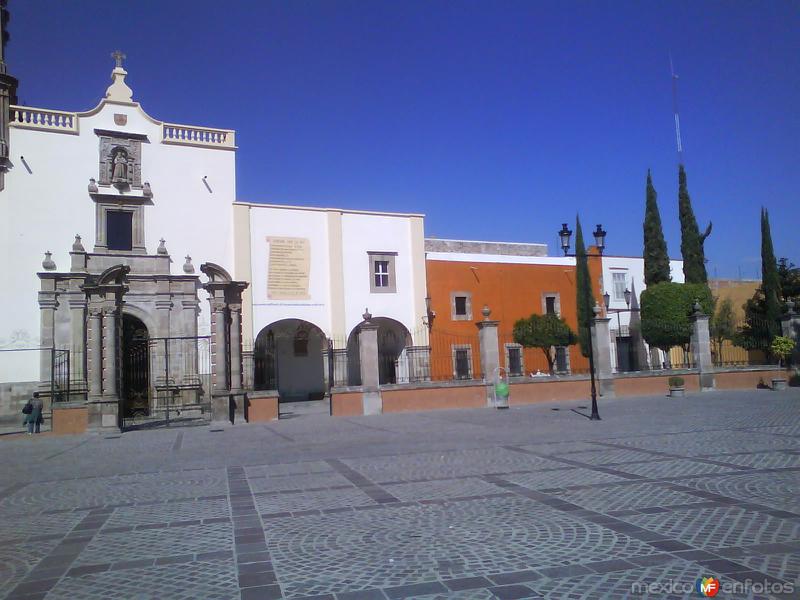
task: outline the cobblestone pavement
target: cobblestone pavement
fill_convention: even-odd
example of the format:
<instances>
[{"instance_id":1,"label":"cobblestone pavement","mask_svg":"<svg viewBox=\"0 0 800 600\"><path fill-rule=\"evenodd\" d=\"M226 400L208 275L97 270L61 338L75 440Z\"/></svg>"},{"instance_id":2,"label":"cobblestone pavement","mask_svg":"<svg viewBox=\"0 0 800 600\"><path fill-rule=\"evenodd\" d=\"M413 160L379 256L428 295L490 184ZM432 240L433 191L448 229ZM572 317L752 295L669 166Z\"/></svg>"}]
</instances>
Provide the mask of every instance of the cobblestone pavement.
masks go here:
<instances>
[{"instance_id":1,"label":"cobblestone pavement","mask_svg":"<svg viewBox=\"0 0 800 600\"><path fill-rule=\"evenodd\" d=\"M372 600L505 599L688 598L698 578L716 576L724 586L717 598L788 598L800 596L800 390L785 391L717 392L675 398L600 400L602 422L588 421L577 403L543 404L498 411L490 409L340 418L312 415L266 424L180 428L92 436L0 438L0 599L218 599Z\"/></svg>"}]
</instances>

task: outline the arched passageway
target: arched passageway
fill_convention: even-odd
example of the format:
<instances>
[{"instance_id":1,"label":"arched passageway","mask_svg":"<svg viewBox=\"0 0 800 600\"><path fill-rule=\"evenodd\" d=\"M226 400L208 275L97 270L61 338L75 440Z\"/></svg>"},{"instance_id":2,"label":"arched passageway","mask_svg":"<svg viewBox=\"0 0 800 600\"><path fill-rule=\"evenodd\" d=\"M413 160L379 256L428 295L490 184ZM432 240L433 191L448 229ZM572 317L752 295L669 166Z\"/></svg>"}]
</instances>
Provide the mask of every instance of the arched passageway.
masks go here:
<instances>
[{"instance_id":1,"label":"arched passageway","mask_svg":"<svg viewBox=\"0 0 800 600\"><path fill-rule=\"evenodd\" d=\"M408 363L406 353L406 349L412 345L411 334L403 324L393 319L385 317L372 317L371 322L378 325L377 338L378 345L379 383L384 384L399 383L408 381ZM361 384L359 345L358 341L361 324L352 330L348 339L347 351L348 359L348 385L357 385Z\"/></svg>"},{"instance_id":2,"label":"arched passageway","mask_svg":"<svg viewBox=\"0 0 800 600\"><path fill-rule=\"evenodd\" d=\"M256 390L279 390L280 401L294 401L317 400L324 398L327 391L328 353L328 341L321 329L312 323L298 319L285 319L271 324L261 330L257 336L254 351L254 386Z\"/></svg>"}]
</instances>

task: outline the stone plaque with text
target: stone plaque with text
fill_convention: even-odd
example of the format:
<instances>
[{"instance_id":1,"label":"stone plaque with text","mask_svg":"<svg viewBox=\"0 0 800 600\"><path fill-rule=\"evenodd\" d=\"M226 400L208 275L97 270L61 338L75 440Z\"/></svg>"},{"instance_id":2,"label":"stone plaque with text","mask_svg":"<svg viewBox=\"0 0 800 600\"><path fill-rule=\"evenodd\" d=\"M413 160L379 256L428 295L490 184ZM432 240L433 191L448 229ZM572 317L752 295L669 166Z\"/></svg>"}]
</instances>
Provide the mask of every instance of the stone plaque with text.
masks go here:
<instances>
[{"instance_id":1,"label":"stone plaque with text","mask_svg":"<svg viewBox=\"0 0 800 600\"><path fill-rule=\"evenodd\" d=\"M310 247L310 241L306 238L282 237L268 237L269 251L267 291L268 298L272 300L296 300L309 299Z\"/></svg>"}]
</instances>

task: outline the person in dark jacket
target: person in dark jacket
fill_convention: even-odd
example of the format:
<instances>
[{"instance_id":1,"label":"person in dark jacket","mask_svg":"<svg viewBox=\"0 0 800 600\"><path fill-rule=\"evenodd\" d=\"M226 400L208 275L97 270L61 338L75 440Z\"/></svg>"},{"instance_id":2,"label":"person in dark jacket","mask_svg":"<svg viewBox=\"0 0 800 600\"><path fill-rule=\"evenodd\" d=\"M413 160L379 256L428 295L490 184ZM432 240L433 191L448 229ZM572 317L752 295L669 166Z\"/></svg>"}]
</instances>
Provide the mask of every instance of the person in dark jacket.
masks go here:
<instances>
[{"instance_id":1,"label":"person in dark jacket","mask_svg":"<svg viewBox=\"0 0 800 600\"><path fill-rule=\"evenodd\" d=\"M30 405L31 409L29 413L25 415L24 423L27 424L27 431L29 435L36 433L40 433L40 426L43 421L42 413L43 403L39 396L39 392L33 392L33 398L27 403Z\"/></svg>"}]
</instances>

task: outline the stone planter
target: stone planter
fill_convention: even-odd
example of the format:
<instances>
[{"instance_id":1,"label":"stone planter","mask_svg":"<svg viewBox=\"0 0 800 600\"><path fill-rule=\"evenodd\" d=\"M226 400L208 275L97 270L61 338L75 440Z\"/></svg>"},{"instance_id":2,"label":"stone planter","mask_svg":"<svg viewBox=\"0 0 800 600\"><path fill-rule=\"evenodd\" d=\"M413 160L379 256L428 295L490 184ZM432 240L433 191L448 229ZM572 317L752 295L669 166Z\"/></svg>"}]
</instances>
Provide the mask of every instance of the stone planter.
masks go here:
<instances>
[{"instance_id":1,"label":"stone planter","mask_svg":"<svg viewBox=\"0 0 800 600\"><path fill-rule=\"evenodd\" d=\"M684 397L685 395L685 389L686 388L682 387L671 388L673 387L669 388L669 396L672 397Z\"/></svg>"},{"instance_id":2,"label":"stone planter","mask_svg":"<svg viewBox=\"0 0 800 600\"><path fill-rule=\"evenodd\" d=\"M772 378L772 387L773 391L781 391L787 389L787 379L783 378Z\"/></svg>"}]
</instances>

